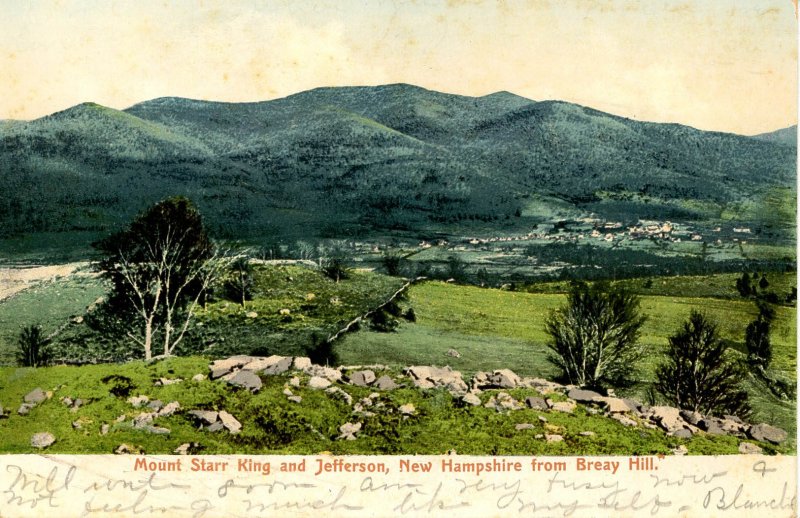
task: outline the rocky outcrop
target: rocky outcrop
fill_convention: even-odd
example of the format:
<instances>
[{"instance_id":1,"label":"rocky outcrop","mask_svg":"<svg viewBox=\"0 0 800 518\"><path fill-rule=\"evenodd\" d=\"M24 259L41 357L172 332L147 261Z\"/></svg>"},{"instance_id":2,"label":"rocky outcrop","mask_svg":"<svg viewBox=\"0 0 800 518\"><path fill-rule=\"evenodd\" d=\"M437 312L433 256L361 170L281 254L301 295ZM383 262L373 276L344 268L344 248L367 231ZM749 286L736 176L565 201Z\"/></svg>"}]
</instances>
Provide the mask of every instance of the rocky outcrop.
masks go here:
<instances>
[{"instance_id":1,"label":"rocky outcrop","mask_svg":"<svg viewBox=\"0 0 800 518\"><path fill-rule=\"evenodd\" d=\"M666 406L648 407L635 400L617 397L610 390L608 395L539 378L522 378L510 369L498 369L491 372L478 372L466 382L461 373L449 367L418 365L405 368L402 375L394 374L384 365L333 367L312 364L308 358L275 356L263 357L236 356L212 362L209 366L210 377L253 392L262 389L265 377L287 375L283 393L289 401L300 405L304 399L291 390L305 388L323 391L329 397L352 407L353 416L367 418L383 411L396 411L406 419L417 416L417 408L410 403L388 410L377 391L357 401L343 387L391 391L404 386L413 386L422 390L437 389L446 390L464 407L483 407L506 413L529 409L545 413L556 412L570 414L583 412L593 415L603 415L618 422L622 426L634 428L659 429L676 438L688 439L698 434L733 436L776 445L786 442L788 435L785 431L767 424L751 425L734 416L707 416L700 413ZM226 430L237 434L243 425L226 411L193 410L186 413L208 432ZM156 406L144 395L129 398L128 402L137 407L148 406L150 411L137 415L142 427L152 427L152 419L179 411L169 404ZM361 422L349 422L340 426L338 440L355 440L361 431ZM40 389L25 396L35 405L47 398L47 394ZM742 442L740 448L741 453L761 452L759 445ZM550 430L542 439L556 442L563 439L563 432ZM523 390L519 401L505 390ZM516 427L517 431L528 430L529 426L524 423ZM544 415L539 415L539 421L548 423ZM675 454L683 454L685 449L678 448Z\"/></svg>"}]
</instances>

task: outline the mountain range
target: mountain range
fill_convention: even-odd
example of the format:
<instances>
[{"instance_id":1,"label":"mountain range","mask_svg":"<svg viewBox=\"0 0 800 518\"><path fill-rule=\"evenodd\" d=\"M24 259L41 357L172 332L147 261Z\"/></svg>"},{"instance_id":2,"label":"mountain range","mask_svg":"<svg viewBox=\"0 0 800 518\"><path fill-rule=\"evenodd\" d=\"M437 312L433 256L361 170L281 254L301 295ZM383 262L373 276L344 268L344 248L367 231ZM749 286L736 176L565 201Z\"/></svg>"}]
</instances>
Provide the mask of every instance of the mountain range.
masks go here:
<instances>
[{"instance_id":1,"label":"mountain range","mask_svg":"<svg viewBox=\"0 0 800 518\"><path fill-rule=\"evenodd\" d=\"M642 122L559 101L534 101L504 91L477 98L447 94L403 84L372 87L317 88L281 99L254 103L221 103L170 97L143 102L121 111L88 102L33 121L0 121L0 190L0 237L37 232L106 231L117 228L146 206L169 195L181 194L193 198L219 236L339 235L343 233L410 231L479 224L491 226L567 204L580 212L610 218L671 218L675 220L715 220L733 207L754 206L777 195L794 197L796 169L796 127L754 137L698 130L683 125ZM760 212L751 210L746 215L757 227Z\"/></svg>"}]
</instances>

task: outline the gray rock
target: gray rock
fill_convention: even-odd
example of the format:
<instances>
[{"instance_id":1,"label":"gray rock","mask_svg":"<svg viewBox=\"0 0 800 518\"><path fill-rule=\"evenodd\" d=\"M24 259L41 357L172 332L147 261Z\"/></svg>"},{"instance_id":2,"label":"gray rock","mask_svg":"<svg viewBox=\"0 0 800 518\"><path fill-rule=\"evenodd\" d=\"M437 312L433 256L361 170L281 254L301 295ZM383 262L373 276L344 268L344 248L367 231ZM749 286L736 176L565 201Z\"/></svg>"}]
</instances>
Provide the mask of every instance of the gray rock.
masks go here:
<instances>
[{"instance_id":1,"label":"gray rock","mask_svg":"<svg viewBox=\"0 0 800 518\"><path fill-rule=\"evenodd\" d=\"M30 443L32 447L42 449L46 448L53 444L56 440L55 436L48 432L40 432L42 433L37 433L32 436Z\"/></svg>"},{"instance_id":2,"label":"gray rock","mask_svg":"<svg viewBox=\"0 0 800 518\"><path fill-rule=\"evenodd\" d=\"M297 370L303 371L306 369L311 367L312 363L309 357L295 357L293 360L292 369Z\"/></svg>"},{"instance_id":3,"label":"gray rock","mask_svg":"<svg viewBox=\"0 0 800 518\"><path fill-rule=\"evenodd\" d=\"M337 439L342 440L356 440L356 435L361 429L363 423L348 423L350 422L344 424L339 427L340 435Z\"/></svg>"},{"instance_id":4,"label":"gray rock","mask_svg":"<svg viewBox=\"0 0 800 518\"><path fill-rule=\"evenodd\" d=\"M698 412L687 410L680 410L679 415L683 419L688 423L694 426L699 426L700 422L704 419L702 415Z\"/></svg>"},{"instance_id":5,"label":"gray rock","mask_svg":"<svg viewBox=\"0 0 800 518\"><path fill-rule=\"evenodd\" d=\"M393 390L399 388L399 386L389 375L384 375L377 379L373 385L373 387L382 390Z\"/></svg>"},{"instance_id":6,"label":"gray rock","mask_svg":"<svg viewBox=\"0 0 800 518\"><path fill-rule=\"evenodd\" d=\"M595 402L602 404L605 408L607 412L612 413L627 413L632 411L633 409L622 399L614 397L600 397L595 400Z\"/></svg>"},{"instance_id":7,"label":"gray rock","mask_svg":"<svg viewBox=\"0 0 800 518\"><path fill-rule=\"evenodd\" d=\"M684 445L680 445L676 448L671 450L672 453L676 456L684 456L688 454L688 448Z\"/></svg>"},{"instance_id":8,"label":"gray rock","mask_svg":"<svg viewBox=\"0 0 800 518\"><path fill-rule=\"evenodd\" d=\"M325 389L331 386L331 381L325 378L317 376L312 376L308 383L309 388L320 390L318 389Z\"/></svg>"},{"instance_id":9,"label":"gray rock","mask_svg":"<svg viewBox=\"0 0 800 518\"><path fill-rule=\"evenodd\" d=\"M23 416L29 414L31 410L35 407L35 404L31 403L23 403L19 408L17 411L18 414Z\"/></svg>"},{"instance_id":10,"label":"gray rock","mask_svg":"<svg viewBox=\"0 0 800 518\"><path fill-rule=\"evenodd\" d=\"M558 402L554 402L550 400L546 401L551 410L564 413L573 413L576 407L576 403L574 401Z\"/></svg>"},{"instance_id":11,"label":"gray rock","mask_svg":"<svg viewBox=\"0 0 800 518\"><path fill-rule=\"evenodd\" d=\"M134 453L134 448L133 448L127 444L123 443L124 444L120 444L114 451L114 454L121 455Z\"/></svg>"},{"instance_id":12,"label":"gray rock","mask_svg":"<svg viewBox=\"0 0 800 518\"><path fill-rule=\"evenodd\" d=\"M82 429L82 423L78 420L71 422L73 429L79 430L77 429Z\"/></svg>"},{"instance_id":13,"label":"gray rock","mask_svg":"<svg viewBox=\"0 0 800 518\"><path fill-rule=\"evenodd\" d=\"M204 429L208 432L217 432L226 429L221 421L216 421Z\"/></svg>"},{"instance_id":14,"label":"gray rock","mask_svg":"<svg viewBox=\"0 0 800 518\"><path fill-rule=\"evenodd\" d=\"M577 388L572 388L574 389L569 390L567 394L569 398L575 400L576 402L585 404L595 402L600 398L604 396L596 392L590 390L586 390Z\"/></svg>"},{"instance_id":15,"label":"gray rock","mask_svg":"<svg viewBox=\"0 0 800 518\"><path fill-rule=\"evenodd\" d=\"M148 408L152 410L157 412L163 407L164 403L160 400L154 400L152 401L151 401L147 404Z\"/></svg>"},{"instance_id":16,"label":"gray rock","mask_svg":"<svg viewBox=\"0 0 800 518\"><path fill-rule=\"evenodd\" d=\"M155 385L166 386L177 384L183 382L183 378L177 378L173 379L165 378L161 377L157 382L156 380Z\"/></svg>"},{"instance_id":17,"label":"gray rock","mask_svg":"<svg viewBox=\"0 0 800 518\"><path fill-rule=\"evenodd\" d=\"M254 360L255 358L251 356L240 355L231 357L230 358L217 360L211 363L209 367L211 371L211 378L214 379L218 378Z\"/></svg>"},{"instance_id":18,"label":"gray rock","mask_svg":"<svg viewBox=\"0 0 800 518\"><path fill-rule=\"evenodd\" d=\"M106 424L103 424L101 427L100 431L100 435L107 435L110 429L110 425Z\"/></svg>"},{"instance_id":19,"label":"gray rock","mask_svg":"<svg viewBox=\"0 0 800 518\"><path fill-rule=\"evenodd\" d=\"M787 432L779 428L764 423L753 425L748 432L749 437L755 440L763 442L769 442L775 444L779 444L785 441L788 436Z\"/></svg>"},{"instance_id":20,"label":"gray rock","mask_svg":"<svg viewBox=\"0 0 800 518\"><path fill-rule=\"evenodd\" d=\"M739 444L738 450L740 454L763 454L763 449L757 445L747 442L743 442Z\"/></svg>"},{"instance_id":21,"label":"gray rock","mask_svg":"<svg viewBox=\"0 0 800 518\"><path fill-rule=\"evenodd\" d=\"M460 358L461 356L461 354L456 350L451 348L445 353L446 355L455 358Z\"/></svg>"},{"instance_id":22,"label":"gray rock","mask_svg":"<svg viewBox=\"0 0 800 518\"><path fill-rule=\"evenodd\" d=\"M261 389L263 384L260 378L253 371L247 370L239 370L234 376L227 380L229 384L246 389L254 393Z\"/></svg>"},{"instance_id":23,"label":"gray rock","mask_svg":"<svg viewBox=\"0 0 800 518\"><path fill-rule=\"evenodd\" d=\"M362 370L351 373L349 377L351 384L358 386L364 387L368 386L373 383L376 379L375 373L370 370Z\"/></svg>"},{"instance_id":24,"label":"gray rock","mask_svg":"<svg viewBox=\"0 0 800 518\"><path fill-rule=\"evenodd\" d=\"M679 430L678 430L673 433L673 436L683 439L689 439L692 437L693 433L688 428L684 428Z\"/></svg>"},{"instance_id":25,"label":"gray rock","mask_svg":"<svg viewBox=\"0 0 800 518\"><path fill-rule=\"evenodd\" d=\"M62 399L61 397L61 402L66 406L70 407L73 405L74 401L69 397L63 397Z\"/></svg>"},{"instance_id":26,"label":"gray rock","mask_svg":"<svg viewBox=\"0 0 800 518\"><path fill-rule=\"evenodd\" d=\"M481 401L479 397L475 394L471 393L467 393L469 394L465 394L462 398L462 401L467 404L473 406L479 406L481 405Z\"/></svg>"},{"instance_id":27,"label":"gray rock","mask_svg":"<svg viewBox=\"0 0 800 518\"><path fill-rule=\"evenodd\" d=\"M128 398L128 403L132 405L136 408L140 408L150 402L150 398L144 395L145 394L141 394L137 396L132 396Z\"/></svg>"},{"instance_id":28,"label":"gray rock","mask_svg":"<svg viewBox=\"0 0 800 518\"><path fill-rule=\"evenodd\" d=\"M545 438L546 442L551 443L555 443L562 442L563 440L563 436L556 434L545 434Z\"/></svg>"},{"instance_id":29,"label":"gray rock","mask_svg":"<svg viewBox=\"0 0 800 518\"><path fill-rule=\"evenodd\" d=\"M218 412L214 411L202 410L192 410L187 413L193 417L202 424L206 424L210 425L218 421Z\"/></svg>"},{"instance_id":30,"label":"gray rock","mask_svg":"<svg viewBox=\"0 0 800 518\"><path fill-rule=\"evenodd\" d=\"M674 432L683 428L686 423L680 416L680 411L676 408L665 406L654 406L649 409L649 413L653 421L663 429L668 432Z\"/></svg>"},{"instance_id":31,"label":"gray rock","mask_svg":"<svg viewBox=\"0 0 800 518\"><path fill-rule=\"evenodd\" d=\"M230 414L225 411L219 411L219 417L220 421L225 428L232 434L236 434L241 430L242 426L240 422Z\"/></svg>"},{"instance_id":32,"label":"gray rock","mask_svg":"<svg viewBox=\"0 0 800 518\"><path fill-rule=\"evenodd\" d=\"M550 381L538 378L526 378L524 381L525 385L538 391L542 394L545 395L552 393L560 392L564 390L564 386L555 382Z\"/></svg>"},{"instance_id":33,"label":"gray rock","mask_svg":"<svg viewBox=\"0 0 800 518\"><path fill-rule=\"evenodd\" d=\"M543 423L547 423L548 421L546 417L539 415L538 418L539 421Z\"/></svg>"},{"instance_id":34,"label":"gray rock","mask_svg":"<svg viewBox=\"0 0 800 518\"><path fill-rule=\"evenodd\" d=\"M342 377L342 374L340 370L328 367L317 365L312 365L308 368L303 371L312 376L316 376L321 377L327 379L332 382L340 381Z\"/></svg>"},{"instance_id":35,"label":"gray rock","mask_svg":"<svg viewBox=\"0 0 800 518\"><path fill-rule=\"evenodd\" d=\"M579 433L580 436L589 437L595 436L596 435L595 432L591 431L583 431Z\"/></svg>"},{"instance_id":36,"label":"gray rock","mask_svg":"<svg viewBox=\"0 0 800 518\"><path fill-rule=\"evenodd\" d=\"M171 416L181 408L179 401L172 401L166 405L161 408L158 412L158 416Z\"/></svg>"},{"instance_id":37,"label":"gray rock","mask_svg":"<svg viewBox=\"0 0 800 518\"><path fill-rule=\"evenodd\" d=\"M498 369L500 370L495 370L491 376L489 376L489 383L494 387L506 389L520 387L521 380L519 376L509 369Z\"/></svg>"},{"instance_id":38,"label":"gray rock","mask_svg":"<svg viewBox=\"0 0 800 518\"><path fill-rule=\"evenodd\" d=\"M297 376L293 376L289 381L289 385L295 388L300 388L301 384L301 378Z\"/></svg>"},{"instance_id":39,"label":"gray rock","mask_svg":"<svg viewBox=\"0 0 800 518\"><path fill-rule=\"evenodd\" d=\"M398 409L402 415L412 415L416 413L416 409L414 404L412 403L402 404Z\"/></svg>"},{"instance_id":40,"label":"gray rock","mask_svg":"<svg viewBox=\"0 0 800 518\"><path fill-rule=\"evenodd\" d=\"M294 395L292 391L288 388L284 388L282 392L282 394L288 397Z\"/></svg>"},{"instance_id":41,"label":"gray rock","mask_svg":"<svg viewBox=\"0 0 800 518\"><path fill-rule=\"evenodd\" d=\"M279 375L284 373L288 371L291 367L293 362L293 357L288 357L272 356L267 359L273 359L274 361L272 364L263 369L263 373L267 375Z\"/></svg>"},{"instance_id":42,"label":"gray rock","mask_svg":"<svg viewBox=\"0 0 800 518\"><path fill-rule=\"evenodd\" d=\"M151 412L143 412L136 416L133 420L133 424L134 428L143 428L151 423L158 414Z\"/></svg>"},{"instance_id":43,"label":"gray rock","mask_svg":"<svg viewBox=\"0 0 800 518\"><path fill-rule=\"evenodd\" d=\"M536 427L532 424L528 423L520 423L515 425L515 430L519 431L533 429Z\"/></svg>"},{"instance_id":44,"label":"gray rock","mask_svg":"<svg viewBox=\"0 0 800 518\"><path fill-rule=\"evenodd\" d=\"M545 410L549 408L547 404L544 399L539 397L530 396L525 399L525 403L528 408L540 410Z\"/></svg>"},{"instance_id":45,"label":"gray rock","mask_svg":"<svg viewBox=\"0 0 800 518\"><path fill-rule=\"evenodd\" d=\"M175 454L184 455L188 455L190 451L197 448L198 444L196 443L184 443L179 446L172 452Z\"/></svg>"},{"instance_id":46,"label":"gray rock","mask_svg":"<svg viewBox=\"0 0 800 518\"><path fill-rule=\"evenodd\" d=\"M47 394L40 388L36 388L24 396L24 403L30 403L34 405L41 403L47 399Z\"/></svg>"},{"instance_id":47,"label":"gray rock","mask_svg":"<svg viewBox=\"0 0 800 518\"><path fill-rule=\"evenodd\" d=\"M295 403L299 403L298 404L302 402L302 397L300 396L290 396L286 399Z\"/></svg>"},{"instance_id":48,"label":"gray rock","mask_svg":"<svg viewBox=\"0 0 800 518\"><path fill-rule=\"evenodd\" d=\"M642 404L639 402L635 400L628 398L622 398L625 403L628 407L632 409L632 411L641 412L642 410Z\"/></svg>"},{"instance_id":49,"label":"gray rock","mask_svg":"<svg viewBox=\"0 0 800 518\"><path fill-rule=\"evenodd\" d=\"M698 427L707 433L711 435L726 435L727 433L725 429L721 425L721 420L716 418L708 417L703 419L698 423Z\"/></svg>"},{"instance_id":50,"label":"gray rock","mask_svg":"<svg viewBox=\"0 0 800 518\"><path fill-rule=\"evenodd\" d=\"M206 375L198 373L191 378L193 380L191 381L201 382L206 380Z\"/></svg>"}]
</instances>

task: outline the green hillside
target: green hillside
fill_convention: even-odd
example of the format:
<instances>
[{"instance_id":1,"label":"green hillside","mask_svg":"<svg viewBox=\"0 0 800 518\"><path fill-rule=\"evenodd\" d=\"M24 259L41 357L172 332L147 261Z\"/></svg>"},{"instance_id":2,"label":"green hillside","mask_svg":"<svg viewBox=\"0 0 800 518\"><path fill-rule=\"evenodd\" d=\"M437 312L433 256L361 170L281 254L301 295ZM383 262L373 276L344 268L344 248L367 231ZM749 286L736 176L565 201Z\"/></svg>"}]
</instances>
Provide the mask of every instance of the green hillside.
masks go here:
<instances>
[{"instance_id":1,"label":"green hillside","mask_svg":"<svg viewBox=\"0 0 800 518\"><path fill-rule=\"evenodd\" d=\"M434 92L407 84L372 87L322 88L268 102L233 104L163 97L119 111L88 103L30 122L4 122L0 127L0 188L16 196L0 198L0 251L15 252L13 239L46 232L74 233L79 241L90 233L114 230L143 208L167 196L179 194L193 198L220 237L350 236L469 232L476 224L491 231L512 226L522 229L549 220L541 215L564 212L628 222L644 219L668 219L713 225L730 217L767 242L793 240L793 218L781 212L748 210L748 204L762 205L762 200L794 198L795 148L764 139L701 131L679 125L638 122L560 101L533 101L505 92L474 98Z\"/></svg>"}]
</instances>

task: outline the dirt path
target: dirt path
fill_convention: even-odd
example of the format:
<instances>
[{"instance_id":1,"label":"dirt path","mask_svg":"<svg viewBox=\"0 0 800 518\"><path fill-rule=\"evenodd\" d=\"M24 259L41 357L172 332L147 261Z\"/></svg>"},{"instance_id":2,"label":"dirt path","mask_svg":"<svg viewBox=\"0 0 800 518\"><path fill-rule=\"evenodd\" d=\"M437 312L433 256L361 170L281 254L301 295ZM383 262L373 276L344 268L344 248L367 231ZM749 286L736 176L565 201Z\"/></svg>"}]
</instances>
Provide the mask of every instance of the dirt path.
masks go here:
<instances>
[{"instance_id":1,"label":"dirt path","mask_svg":"<svg viewBox=\"0 0 800 518\"><path fill-rule=\"evenodd\" d=\"M17 293L30 287L39 282L53 280L58 277L69 276L73 274L81 267L90 264L85 262L76 262L60 265L34 267L6 268L0 268L0 301L7 299Z\"/></svg>"}]
</instances>

